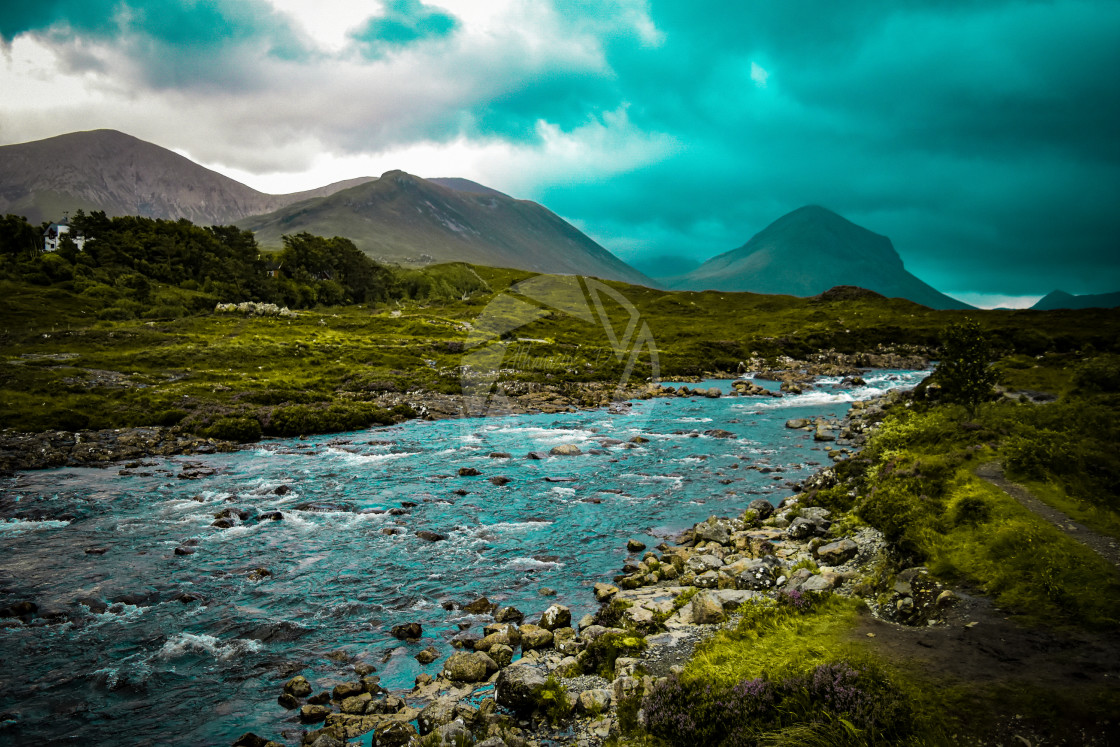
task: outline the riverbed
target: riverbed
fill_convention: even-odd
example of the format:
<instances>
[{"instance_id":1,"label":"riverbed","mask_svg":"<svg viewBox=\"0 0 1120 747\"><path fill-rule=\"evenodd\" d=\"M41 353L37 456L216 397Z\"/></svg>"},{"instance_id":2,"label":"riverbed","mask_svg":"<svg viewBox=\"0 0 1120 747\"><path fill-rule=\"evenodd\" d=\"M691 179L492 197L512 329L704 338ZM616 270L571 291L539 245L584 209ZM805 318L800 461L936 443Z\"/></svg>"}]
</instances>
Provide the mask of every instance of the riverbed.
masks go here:
<instances>
[{"instance_id":1,"label":"riverbed","mask_svg":"<svg viewBox=\"0 0 1120 747\"><path fill-rule=\"evenodd\" d=\"M20 473L0 481L0 608L27 599L39 607L29 622L1 620L0 741L18 744L66 742L180 745L227 744L246 731L298 740L299 724L275 702L283 680L299 672L322 684L352 680L355 662L371 663L387 689L409 689L419 673L436 674L461 626L484 621L454 608L481 595L532 615L555 603L570 606L576 619L595 608L590 584L613 577L627 557L626 541L635 538L651 546L711 515L733 515L756 497L778 502L798 482L830 462L810 432L785 428L787 418L842 418L851 402L916 384L927 372L871 371L860 388L825 378L802 396L658 398L608 410L407 423L348 434L266 441L235 453L142 460L105 469L75 468ZM391 625L418 621L425 635L416 645L390 637ZM441 659L423 667L412 657L431 644ZM550 449L567 443L582 450L579 456L546 456ZM228 528L211 526L222 512L245 515ZM728 380L688 386L731 390ZM706 434L719 429L735 438Z\"/></svg>"}]
</instances>

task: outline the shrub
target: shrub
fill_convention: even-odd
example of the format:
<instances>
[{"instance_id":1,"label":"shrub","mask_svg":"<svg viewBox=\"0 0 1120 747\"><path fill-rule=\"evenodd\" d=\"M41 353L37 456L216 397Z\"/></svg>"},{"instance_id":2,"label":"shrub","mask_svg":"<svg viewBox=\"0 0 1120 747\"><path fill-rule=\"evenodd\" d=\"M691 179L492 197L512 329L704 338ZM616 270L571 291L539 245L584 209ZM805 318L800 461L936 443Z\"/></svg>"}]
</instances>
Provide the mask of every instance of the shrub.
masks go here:
<instances>
[{"instance_id":1,"label":"shrub","mask_svg":"<svg viewBox=\"0 0 1120 747\"><path fill-rule=\"evenodd\" d=\"M224 417L217 420L202 429L200 435L211 438L242 443L246 443L259 441L262 435L262 429L260 423L256 418L245 416L239 417Z\"/></svg>"},{"instance_id":2,"label":"shrub","mask_svg":"<svg viewBox=\"0 0 1120 747\"><path fill-rule=\"evenodd\" d=\"M646 649L647 643L643 637L628 633L607 633L596 638L588 644L585 650L587 657L584 667L586 671L599 674L607 679L612 679L616 660L620 657L638 654Z\"/></svg>"},{"instance_id":3,"label":"shrub","mask_svg":"<svg viewBox=\"0 0 1120 747\"><path fill-rule=\"evenodd\" d=\"M555 724L568 718L573 711L566 688L555 676L549 676L542 688L537 695L537 709L550 723Z\"/></svg>"}]
</instances>

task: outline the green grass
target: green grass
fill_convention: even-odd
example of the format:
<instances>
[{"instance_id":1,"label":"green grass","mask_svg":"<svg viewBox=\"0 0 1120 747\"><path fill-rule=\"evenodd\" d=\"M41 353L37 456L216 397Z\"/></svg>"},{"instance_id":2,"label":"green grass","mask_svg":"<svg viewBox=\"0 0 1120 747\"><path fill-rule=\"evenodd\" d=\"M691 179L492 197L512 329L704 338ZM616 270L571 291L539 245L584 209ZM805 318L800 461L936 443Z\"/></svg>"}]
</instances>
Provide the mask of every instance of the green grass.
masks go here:
<instances>
[{"instance_id":1,"label":"green grass","mask_svg":"<svg viewBox=\"0 0 1120 747\"><path fill-rule=\"evenodd\" d=\"M1062 486L1052 481L1029 480L1022 483L1029 491L1045 503L1061 511L1074 520L1099 533L1120 539L1120 516L1115 512L1068 494Z\"/></svg>"}]
</instances>

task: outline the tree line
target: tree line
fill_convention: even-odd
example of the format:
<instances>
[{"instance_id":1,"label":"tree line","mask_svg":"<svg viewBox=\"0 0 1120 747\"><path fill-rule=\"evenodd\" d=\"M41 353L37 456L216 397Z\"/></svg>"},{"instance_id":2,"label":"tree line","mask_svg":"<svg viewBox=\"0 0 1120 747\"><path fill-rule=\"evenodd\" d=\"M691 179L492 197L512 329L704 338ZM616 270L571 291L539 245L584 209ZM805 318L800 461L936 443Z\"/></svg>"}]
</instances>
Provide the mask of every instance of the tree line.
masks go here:
<instances>
[{"instance_id":1,"label":"tree line","mask_svg":"<svg viewBox=\"0 0 1120 747\"><path fill-rule=\"evenodd\" d=\"M88 214L78 211L70 221L72 235L64 235L56 252L44 252L42 235L46 227L34 227L25 218L9 214L0 220L0 278L46 286L59 285L119 311L106 313L106 318L129 318L162 305L162 316L205 310L218 302L253 301L274 303L294 308L413 299L451 300L487 290L484 282L465 268L444 267L415 270L382 264L371 259L345 237L328 238L302 233L283 237L283 248L276 252L262 251L252 232L231 225L200 227L185 219L175 221L134 216L108 217L100 210ZM86 241L81 251L70 236L83 235Z\"/></svg>"}]
</instances>

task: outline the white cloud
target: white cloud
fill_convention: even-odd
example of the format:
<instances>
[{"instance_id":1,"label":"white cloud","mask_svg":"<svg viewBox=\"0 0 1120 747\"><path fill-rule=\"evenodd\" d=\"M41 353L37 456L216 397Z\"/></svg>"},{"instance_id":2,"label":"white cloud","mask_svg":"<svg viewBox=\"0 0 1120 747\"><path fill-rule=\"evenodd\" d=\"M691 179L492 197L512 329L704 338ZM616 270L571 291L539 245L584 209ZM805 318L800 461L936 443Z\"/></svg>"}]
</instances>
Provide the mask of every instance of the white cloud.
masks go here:
<instances>
[{"instance_id":1,"label":"white cloud","mask_svg":"<svg viewBox=\"0 0 1120 747\"><path fill-rule=\"evenodd\" d=\"M770 75L763 67L753 60L750 64L750 77L758 88L767 88L767 81Z\"/></svg>"}]
</instances>

